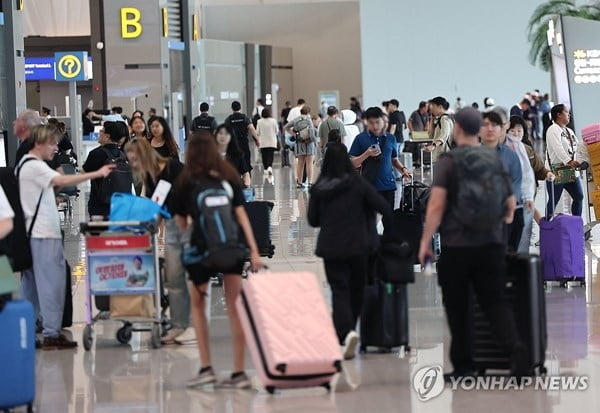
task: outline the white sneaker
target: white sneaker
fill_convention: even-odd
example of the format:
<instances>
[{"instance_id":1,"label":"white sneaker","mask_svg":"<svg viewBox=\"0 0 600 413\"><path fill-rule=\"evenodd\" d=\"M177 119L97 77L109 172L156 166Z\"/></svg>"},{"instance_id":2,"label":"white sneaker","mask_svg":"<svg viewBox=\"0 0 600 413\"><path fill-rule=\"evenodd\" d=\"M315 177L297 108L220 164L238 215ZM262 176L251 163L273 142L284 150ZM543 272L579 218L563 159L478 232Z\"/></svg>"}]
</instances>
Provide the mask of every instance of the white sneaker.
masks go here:
<instances>
[{"instance_id":1,"label":"white sneaker","mask_svg":"<svg viewBox=\"0 0 600 413\"><path fill-rule=\"evenodd\" d=\"M197 344L196 334L195 333L195 329L191 327L189 327L179 335L178 336L174 338L174 340L177 344L186 345L193 344Z\"/></svg>"},{"instance_id":2,"label":"white sneaker","mask_svg":"<svg viewBox=\"0 0 600 413\"><path fill-rule=\"evenodd\" d=\"M349 360L354 358L356 354L356 349L359 340L359 336L356 332L352 330L347 335L344 341L343 352L343 356L345 360Z\"/></svg>"},{"instance_id":3,"label":"white sneaker","mask_svg":"<svg viewBox=\"0 0 600 413\"><path fill-rule=\"evenodd\" d=\"M208 368L206 371L202 372L202 368L198 374L190 379L186 381L186 386L191 388L196 387L203 386L208 384L217 383L217 378L212 368Z\"/></svg>"},{"instance_id":4,"label":"white sneaker","mask_svg":"<svg viewBox=\"0 0 600 413\"><path fill-rule=\"evenodd\" d=\"M271 175L273 174L272 167L268 167L267 169L267 173L270 175Z\"/></svg>"},{"instance_id":5,"label":"white sneaker","mask_svg":"<svg viewBox=\"0 0 600 413\"><path fill-rule=\"evenodd\" d=\"M164 344L174 344L175 342L175 338L182 334L185 331L181 328L173 328L169 330L165 336L161 338L161 343Z\"/></svg>"}]
</instances>

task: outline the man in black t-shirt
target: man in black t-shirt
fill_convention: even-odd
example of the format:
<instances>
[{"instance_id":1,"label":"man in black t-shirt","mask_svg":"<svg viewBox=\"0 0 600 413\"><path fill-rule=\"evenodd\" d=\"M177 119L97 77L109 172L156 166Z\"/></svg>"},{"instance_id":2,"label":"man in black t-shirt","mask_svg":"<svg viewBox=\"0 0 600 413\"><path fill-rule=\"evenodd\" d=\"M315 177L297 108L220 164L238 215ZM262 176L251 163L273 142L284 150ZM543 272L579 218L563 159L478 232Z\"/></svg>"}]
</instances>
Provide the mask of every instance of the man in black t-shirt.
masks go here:
<instances>
[{"instance_id":1,"label":"man in black t-shirt","mask_svg":"<svg viewBox=\"0 0 600 413\"><path fill-rule=\"evenodd\" d=\"M192 120L191 132L202 131L202 130L210 132L212 135L217 128L217 123L216 119L208 114L209 110L209 104L203 101L200 106L200 115Z\"/></svg>"},{"instance_id":2,"label":"man in black t-shirt","mask_svg":"<svg viewBox=\"0 0 600 413\"><path fill-rule=\"evenodd\" d=\"M244 154L244 159L247 165L252 166L248 135L251 134L258 148L260 146L257 133L251 121L246 114L241 113L241 105L239 101L234 101L231 106L233 113L226 118L225 124L231 127L234 131L239 145Z\"/></svg>"},{"instance_id":3,"label":"man in black t-shirt","mask_svg":"<svg viewBox=\"0 0 600 413\"><path fill-rule=\"evenodd\" d=\"M94 149L90 152L82 168L86 172L97 170L107 163L110 158L117 158L125 156L123 152L118 147L119 141L124 137L128 136L128 128L124 122L118 122L106 121L100 131L98 141L101 146ZM105 178L99 178L91 181L90 196L88 204L88 211L90 216L96 215L105 217L109 215L110 211L110 203L107 203L102 200L101 187Z\"/></svg>"},{"instance_id":4,"label":"man in black t-shirt","mask_svg":"<svg viewBox=\"0 0 600 413\"><path fill-rule=\"evenodd\" d=\"M405 115L403 111L399 111L399 103L397 99L391 99L388 103L389 123L389 127L388 131L395 136L399 147L398 149L398 153L402 152L402 148L404 143L404 129L406 129L406 119Z\"/></svg>"},{"instance_id":5,"label":"man in black t-shirt","mask_svg":"<svg viewBox=\"0 0 600 413\"><path fill-rule=\"evenodd\" d=\"M489 149L480 147L479 136L482 125L482 115L473 108L465 108L456 113L453 136L459 148L442 155L435 168L432 188L427 207L424 229L420 244L419 260L423 266L430 265L433 256L431 239L439 227L442 242L442 253L438 264L438 282L442 291L444 305L451 334L450 359L455 371L444 375L446 381L457 378L475 376L472 316L472 310L469 304L472 290L475 294L493 329L495 341L512 354L512 373L519 378L528 371L527 349L519 338L514 317L505 300L504 293L505 258L506 244L503 233L503 225L512 221L516 205L516 199L512 192L511 182L499 158L492 157L489 163ZM504 217L499 215L485 229L468 226L464 218L464 196L459 195L465 191L457 177L463 175L465 171L458 170L465 161L464 154L466 150L471 157L479 156L495 171L501 171L500 175L493 175L505 185L498 185L497 191L504 195ZM490 178L479 177L484 180Z\"/></svg>"}]
</instances>

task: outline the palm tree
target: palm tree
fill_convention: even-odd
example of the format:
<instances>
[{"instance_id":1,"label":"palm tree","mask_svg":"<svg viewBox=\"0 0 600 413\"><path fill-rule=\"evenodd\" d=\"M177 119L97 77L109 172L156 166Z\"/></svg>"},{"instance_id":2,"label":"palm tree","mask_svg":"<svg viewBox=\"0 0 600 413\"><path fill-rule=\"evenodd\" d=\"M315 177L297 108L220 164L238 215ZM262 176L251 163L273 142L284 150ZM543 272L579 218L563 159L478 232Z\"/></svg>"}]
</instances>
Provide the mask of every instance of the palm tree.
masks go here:
<instances>
[{"instance_id":1,"label":"palm tree","mask_svg":"<svg viewBox=\"0 0 600 413\"><path fill-rule=\"evenodd\" d=\"M551 67L551 56L547 38L548 23L560 15L576 17L600 21L600 1L595 1L590 4L579 6L578 7L575 0L549 0L548 2L540 5L535 9L528 23L528 39L531 43L529 55L530 62L546 71L550 71Z\"/></svg>"}]
</instances>

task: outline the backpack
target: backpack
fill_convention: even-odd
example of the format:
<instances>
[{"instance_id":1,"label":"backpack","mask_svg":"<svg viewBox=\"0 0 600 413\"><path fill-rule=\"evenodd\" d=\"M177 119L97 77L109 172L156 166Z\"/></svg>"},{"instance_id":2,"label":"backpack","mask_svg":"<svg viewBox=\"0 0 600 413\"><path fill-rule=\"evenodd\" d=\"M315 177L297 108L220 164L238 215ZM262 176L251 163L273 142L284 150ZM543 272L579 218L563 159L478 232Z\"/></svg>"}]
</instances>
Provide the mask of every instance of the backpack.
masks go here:
<instances>
[{"instance_id":1,"label":"backpack","mask_svg":"<svg viewBox=\"0 0 600 413\"><path fill-rule=\"evenodd\" d=\"M213 130L213 123L215 118L211 116L198 116L193 120L193 124L192 129L195 130L206 130L212 132Z\"/></svg>"},{"instance_id":2,"label":"backpack","mask_svg":"<svg viewBox=\"0 0 600 413\"><path fill-rule=\"evenodd\" d=\"M37 217L43 193L40 194L32 221L28 229L26 226L26 219L21 205L18 176L23 165L34 158L26 158L16 170L10 167L4 167L0 168L0 183L4 191L8 201L14 213L13 222L13 230L4 238L0 240L0 255L5 255L8 257L12 270L16 272L21 272L30 269L33 264L29 238L30 240L32 229Z\"/></svg>"},{"instance_id":3,"label":"backpack","mask_svg":"<svg viewBox=\"0 0 600 413\"><path fill-rule=\"evenodd\" d=\"M452 210L453 216L467 229L474 232L482 232L491 230L503 221L506 211L506 200L512 193L511 187L503 165L497 153L492 149L481 147L469 147L456 149L441 156L450 156L453 160L457 178L456 204Z\"/></svg>"},{"instance_id":4,"label":"backpack","mask_svg":"<svg viewBox=\"0 0 600 413\"><path fill-rule=\"evenodd\" d=\"M296 140L300 143L308 143L313 140L314 134L314 127L311 119L307 116L303 116L295 122L293 127L296 134Z\"/></svg>"},{"instance_id":5,"label":"backpack","mask_svg":"<svg viewBox=\"0 0 600 413\"><path fill-rule=\"evenodd\" d=\"M184 265L188 268L198 266L202 269L218 272L224 272L236 267L248 256L247 249L239 241L238 225L233 216L234 212L232 204L233 190L228 182L222 181L220 187L209 187L199 184L196 192L193 218L194 224L190 248L184 248L182 257Z\"/></svg>"},{"instance_id":6,"label":"backpack","mask_svg":"<svg viewBox=\"0 0 600 413\"><path fill-rule=\"evenodd\" d=\"M452 116L448 114L444 113L439 118L436 122L436 126L439 126L441 129L441 122L444 117L446 117L450 120L451 124L451 132L443 147L443 152L448 152L456 148L457 146L453 138L453 132L454 120Z\"/></svg>"},{"instance_id":7,"label":"backpack","mask_svg":"<svg viewBox=\"0 0 600 413\"><path fill-rule=\"evenodd\" d=\"M99 187L99 198L102 203L106 204L110 204L111 198L114 193L127 193L131 194L131 190L133 182L133 176L131 167L128 163L125 154L119 150L119 154L116 158L109 149L102 147L108 157L104 164L117 164L114 170L106 177L101 180Z\"/></svg>"}]
</instances>

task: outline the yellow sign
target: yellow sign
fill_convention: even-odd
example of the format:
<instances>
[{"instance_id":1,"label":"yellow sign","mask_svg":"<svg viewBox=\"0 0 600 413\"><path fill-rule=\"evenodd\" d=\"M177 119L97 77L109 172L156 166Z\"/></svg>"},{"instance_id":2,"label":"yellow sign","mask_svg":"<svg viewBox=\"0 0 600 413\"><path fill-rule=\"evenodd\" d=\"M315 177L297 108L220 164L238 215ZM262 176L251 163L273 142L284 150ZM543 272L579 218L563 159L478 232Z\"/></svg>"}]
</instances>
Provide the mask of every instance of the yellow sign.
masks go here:
<instances>
[{"instance_id":1,"label":"yellow sign","mask_svg":"<svg viewBox=\"0 0 600 413\"><path fill-rule=\"evenodd\" d=\"M141 14L140 10L132 7L128 7L124 8L121 8L121 34L123 39L138 38L142 33L142 26L140 22L141 18ZM130 30L131 27L134 30Z\"/></svg>"},{"instance_id":2,"label":"yellow sign","mask_svg":"<svg viewBox=\"0 0 600 413\"><path fill-rule=\"evenodd\" d=\"M163 37L168 37L169 28L168 19L168 10L167 8L163 8L162 11L162 15Z\"/></svg>"},{"instance_id":3,"label":"yellow sign","mask_svg":"<svg viewBox=\"0 0 600 413\"><path fill-rule=\"evenodd\" d=\"M195 13L193 16L192 33L192 40L195 41L199 40L199 30L198 17Z\"/></svg>"},{"instance_id":4,"label":"yellow sign","mask_svg":"<svg viewBox=\"0 0 600 413\"><path fill-rule=\"evenodd\" d=\"M61 76L69 79L77 77L80 73L82 69L82 63L77 56L69 54L62 57L59 61L57 65L57 69Z\"/></svg>"}]
</instances>

